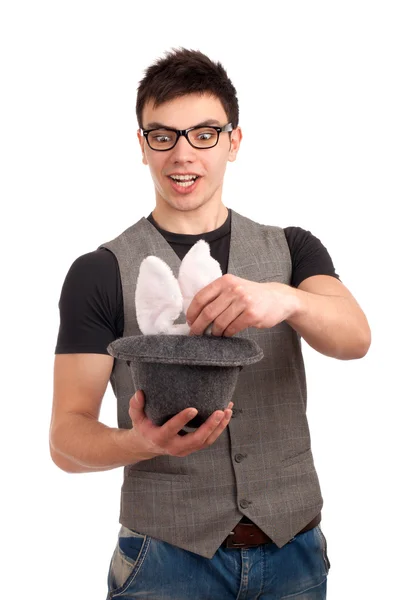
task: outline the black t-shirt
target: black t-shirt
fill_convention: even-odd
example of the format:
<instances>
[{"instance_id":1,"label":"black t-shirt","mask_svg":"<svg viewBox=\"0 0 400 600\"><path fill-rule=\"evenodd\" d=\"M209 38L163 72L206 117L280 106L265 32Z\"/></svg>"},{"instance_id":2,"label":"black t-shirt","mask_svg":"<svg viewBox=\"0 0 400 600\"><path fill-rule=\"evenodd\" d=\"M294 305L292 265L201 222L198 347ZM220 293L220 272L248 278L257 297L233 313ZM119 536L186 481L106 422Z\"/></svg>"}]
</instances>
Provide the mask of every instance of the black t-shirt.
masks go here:
<instances>
[{"instance_id":1,"label":"black t-shirt","mask_svg":"<svg viewBox=\"0 0 400 600\"><path fill-rule=\"evenodd\" d=\"M59 303L60 315L60 324L55 354L84 353L108 354L106 349L109 343L123 336L124 324L123 296L119 268L114 254L106 249L99 249L77 258L71 266L66 276L62 289ZM330 255L319 239L300 227L288 227L284 229L292 261L292 272L291 287L297 287L305 279L314 275L328 275L339 278L335 271ZM211 256L219 262L223 275L227 272L229 253L231 225L231 210L224 224L216 230L198 235L175 234L161 229L150 214L147 218L160 232L181 260L198 240L203 239L209 243Z\"/></svg>"}]
</instances>

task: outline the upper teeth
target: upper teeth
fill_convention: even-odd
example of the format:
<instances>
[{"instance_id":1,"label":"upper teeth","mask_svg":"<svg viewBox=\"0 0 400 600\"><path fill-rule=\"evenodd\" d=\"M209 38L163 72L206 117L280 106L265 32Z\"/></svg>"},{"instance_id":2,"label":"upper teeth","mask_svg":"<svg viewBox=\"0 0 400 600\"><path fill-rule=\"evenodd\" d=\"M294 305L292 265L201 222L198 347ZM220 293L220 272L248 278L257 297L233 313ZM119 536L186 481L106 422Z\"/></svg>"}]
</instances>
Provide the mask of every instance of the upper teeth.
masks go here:
<instances>
[{"instance_id":1,"label":"upper teeth","mask_svg":"<svg viewBox=\"0 0 400 600\"><path fill-rule=\"evenodd\" d=\"M178 180L184 181L196 178L198 176L194 175L171 175L171 178Z\"/></svg>"}]
</instances>

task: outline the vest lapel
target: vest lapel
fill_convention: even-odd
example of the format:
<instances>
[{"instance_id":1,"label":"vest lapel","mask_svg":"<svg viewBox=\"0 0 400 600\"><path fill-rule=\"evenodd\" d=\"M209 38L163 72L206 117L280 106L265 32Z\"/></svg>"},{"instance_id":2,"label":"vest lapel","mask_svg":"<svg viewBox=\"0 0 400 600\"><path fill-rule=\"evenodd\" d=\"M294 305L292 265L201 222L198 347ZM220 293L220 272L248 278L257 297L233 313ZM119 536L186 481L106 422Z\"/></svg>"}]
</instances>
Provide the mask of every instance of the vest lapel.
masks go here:
<instances>
[{"instance_id":1,"label":"vest lapel","mask_svg":"<svg viewBox=\"0 0 400 600\"><path fill-rule=\"evenodd\" d=\"M231 211L232 215L231 224L231 231L230 250L228 266L228 273L231 273L239 277L253 281L262 281L268 272L264 265L269 259L266 253L265 237L262 233L262 230L258 224L232 210Z\"/></svg>"},{"instance_id":2,"label":"vest lapel","mask_svg":"<svg viewBox=\"0 0 400 600\"><path fill-rule=\"evenodd\" d=\"M181 264L181 260L162 235L148 220L149 219L143 217L138 224L144 231L144 235L146 242L146 247L143 249L146 256L151 254L160 257L172 270L176 278L179 273L179 269Z\"/></svg>"},{"instance_id":3,"label":"vest lapel","mask_svg":"<svg viewBox=\"0 0 400 600\"><path fill-rule=\"evenodd\" d=\"M244 235L240 226L240 215L231 209L231 231L229 255L228 266L228 272L239 277L243 277L243 269L245 269L246 263L246 256L248 256L248 243Z\"/></svg>"}]
</instances>

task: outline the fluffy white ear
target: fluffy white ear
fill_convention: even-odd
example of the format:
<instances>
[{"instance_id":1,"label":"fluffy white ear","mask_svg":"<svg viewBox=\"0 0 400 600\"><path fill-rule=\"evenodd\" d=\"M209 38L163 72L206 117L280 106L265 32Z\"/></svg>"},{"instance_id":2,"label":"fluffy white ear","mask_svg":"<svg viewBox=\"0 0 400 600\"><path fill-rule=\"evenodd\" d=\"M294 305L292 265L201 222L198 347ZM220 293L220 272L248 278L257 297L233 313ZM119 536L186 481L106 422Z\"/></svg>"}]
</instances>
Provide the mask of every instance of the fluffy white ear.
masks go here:
<instances>
[{"instance_id":1,"label":"fluffy white ear","mask_svg":"<svg viewBox=\"0 0 400 600\"><path fill-rule=\"evenodd\" d=\"M156 256L149 256L142 261L140 266L135 295L137 321L141 332L146 335L153 334L163 334L182 333L178 331L179 325L172 325L182 312L183 301L178 282L169 266Z\"/></svg>"},{"instance_id":2,"label":"fluffy white ear","mask_svg":"<svg viewBox=\"0 0 400 600\"><path fill-rule=\"evenodd\" d=\"M209 244L203 240L199 240L190 250L182 260L179 272L178 279L183 298L183 308L185 315L192 300L198 291L216 279L222 276L222 272L219 263L211 257Z\"/></svg>"}]
</instances>

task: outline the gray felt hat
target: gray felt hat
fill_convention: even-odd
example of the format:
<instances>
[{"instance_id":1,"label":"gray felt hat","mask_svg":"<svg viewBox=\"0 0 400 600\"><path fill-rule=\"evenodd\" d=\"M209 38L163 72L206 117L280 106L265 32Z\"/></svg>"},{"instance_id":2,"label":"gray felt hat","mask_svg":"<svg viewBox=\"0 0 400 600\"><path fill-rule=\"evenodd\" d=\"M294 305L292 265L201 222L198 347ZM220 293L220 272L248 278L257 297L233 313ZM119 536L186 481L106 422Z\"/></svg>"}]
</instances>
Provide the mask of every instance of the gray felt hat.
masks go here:
<instances>
[{"instance_id":1,"label":"gray felt hat","mask_svg":"<svg viewBox=\"0 0 400 600\"><path fill-rule=\"evenodd\" d=\"M228 405L233 395L240 370L244 366L257 362L263 358L263 352L255 342L246 338L222 337L208 335L196 336L155 334L123 337L109 344L107 350L111 356L126 361L130 366L135 390L142 389L145 395L145 415L157 425L161 425L187 407L194 407L198 410L197 414L180 433L192 431L198 427L216 410L224 410Z\"/></svg>"}]
</instances>

